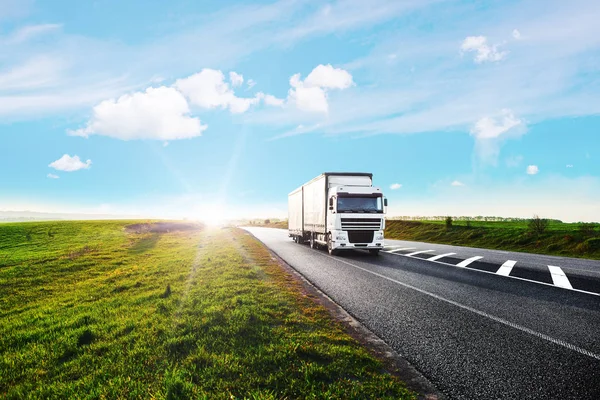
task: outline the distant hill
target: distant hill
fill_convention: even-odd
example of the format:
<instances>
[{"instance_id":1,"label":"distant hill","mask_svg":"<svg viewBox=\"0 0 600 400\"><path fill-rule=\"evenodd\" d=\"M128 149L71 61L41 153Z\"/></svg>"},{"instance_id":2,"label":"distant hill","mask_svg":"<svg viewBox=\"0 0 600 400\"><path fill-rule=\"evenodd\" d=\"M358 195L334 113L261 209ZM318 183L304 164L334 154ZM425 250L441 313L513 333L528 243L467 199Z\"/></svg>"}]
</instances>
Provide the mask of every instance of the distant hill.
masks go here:
<instances>
[{"instance_id":1,"label":"distant hill","mask_svg":"<svg viewBox=\"0 0 600 400\"><path fill-rule=\"evenodd\" d=\"M46 212L24 211L0 211L0 223L5 222L15 222L38 221L63 220L93 220L116 219L137 219L141 218L140 216L130 215L95 214L71 213L54 213Z\"/></svg>"}]
</instances>

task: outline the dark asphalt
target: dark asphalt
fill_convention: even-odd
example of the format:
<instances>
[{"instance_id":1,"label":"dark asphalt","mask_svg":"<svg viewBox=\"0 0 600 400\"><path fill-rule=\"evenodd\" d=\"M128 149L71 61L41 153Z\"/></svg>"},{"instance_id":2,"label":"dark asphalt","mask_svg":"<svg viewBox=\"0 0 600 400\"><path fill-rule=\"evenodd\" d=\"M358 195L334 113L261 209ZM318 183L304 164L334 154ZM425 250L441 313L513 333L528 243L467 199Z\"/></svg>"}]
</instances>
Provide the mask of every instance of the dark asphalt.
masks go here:
<instances>
[{"instance_id":1,"label":"dark asphalt","mask_svg":"<svg viewBox=\"0 0 600 400\"><path fill-rule=\"evenodd\" d=\"M391 346L450 398L463 399L600 399L600 296L556 287L551 277L543 284L499 275L494 272L507 260L517 261L510 276L520 268L543 274L548 265L559 266L575 290L576 275L586 281L594 281L600 274L600 262L410 242L388 241L389 248L416 247L404 254L425 250L433 251L412 256L383 252L378 258L358 251L331 258L325 251L312 250L306 246L293 243L287 236L287 230L263 228L246 228L254 235L310 281ZM476 268L474 263L464 268L453 266L473 256L484 257L478 261L486 266ZM430 258L453 251L453 258L434 262L419 257Z\"/></svg>"}]
</instances>

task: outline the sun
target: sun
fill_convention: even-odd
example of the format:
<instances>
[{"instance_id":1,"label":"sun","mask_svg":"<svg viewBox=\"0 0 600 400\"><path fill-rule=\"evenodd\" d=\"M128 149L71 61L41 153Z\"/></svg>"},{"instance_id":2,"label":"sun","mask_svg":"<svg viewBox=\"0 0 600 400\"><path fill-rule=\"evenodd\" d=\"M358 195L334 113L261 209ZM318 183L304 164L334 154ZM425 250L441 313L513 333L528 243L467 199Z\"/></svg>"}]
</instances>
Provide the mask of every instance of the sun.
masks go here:
<instances>
[{"instance_id":1,"label":"sun","mask_svg":"<svg viewBox=\"0 0 600 400\"><path fill-rule=\"evenodd\" d=\"M209 226L221 226L227 222L228 218L226 211L223 206L215 205L208 205L194 210L193 215L189 216L193 219L201 222Z\"/></svg>"}]
</instances>

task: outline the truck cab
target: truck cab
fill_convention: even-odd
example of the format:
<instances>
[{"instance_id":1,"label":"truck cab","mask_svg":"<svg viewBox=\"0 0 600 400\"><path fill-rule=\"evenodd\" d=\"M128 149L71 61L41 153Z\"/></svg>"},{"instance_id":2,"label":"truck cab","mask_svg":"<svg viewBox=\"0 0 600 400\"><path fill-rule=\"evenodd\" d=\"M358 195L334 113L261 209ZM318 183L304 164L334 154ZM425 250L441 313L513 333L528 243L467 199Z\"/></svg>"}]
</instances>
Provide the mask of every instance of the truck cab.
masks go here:
<instances>
[{"instance_id":1,"label":"truck cab","mask_svg":"<svg viewBox=\"0 0 600 400\"><path fill-rule=\"evenodd\" d=\"M330 253L334 254L341 250L350 249L367 249L376 254L384 246L385 210L387 203L380 188L372 187L340 185L329 188L328 199L328 208L327 227L328 233L327 246Z\"/></svg>"}]
</instances>

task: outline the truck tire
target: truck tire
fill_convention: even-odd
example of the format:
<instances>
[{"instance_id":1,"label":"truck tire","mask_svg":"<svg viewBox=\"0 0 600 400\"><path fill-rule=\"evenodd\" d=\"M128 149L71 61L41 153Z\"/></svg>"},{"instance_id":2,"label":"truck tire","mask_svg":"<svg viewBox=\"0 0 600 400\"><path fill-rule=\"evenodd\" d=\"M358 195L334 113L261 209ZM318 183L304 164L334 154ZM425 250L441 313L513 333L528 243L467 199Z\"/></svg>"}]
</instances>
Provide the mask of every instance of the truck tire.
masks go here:
<instances>
[{"instance_id":1,"label":"truck tire","mask_svg":"<svg viewBox=\"0 0 600 400\"><path fill-rule=\"evenodd\" d=\"M378 256L380 252L380 249L370 249L369 251L371 255L376 256Z\"/></svg>"}]
</instances>

